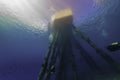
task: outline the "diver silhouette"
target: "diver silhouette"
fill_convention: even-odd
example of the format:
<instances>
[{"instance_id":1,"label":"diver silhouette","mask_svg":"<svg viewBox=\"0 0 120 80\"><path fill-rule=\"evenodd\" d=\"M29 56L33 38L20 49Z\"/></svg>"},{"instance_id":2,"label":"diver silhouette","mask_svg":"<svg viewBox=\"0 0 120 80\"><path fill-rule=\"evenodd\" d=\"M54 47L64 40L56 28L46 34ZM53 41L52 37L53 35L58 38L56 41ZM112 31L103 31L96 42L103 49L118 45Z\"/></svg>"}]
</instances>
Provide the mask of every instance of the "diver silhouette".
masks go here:
<instances>
[{"instance_id":1,"label":"diver silhouette","mask_svg":"<svg viewBox=\"0 0 120 80\"><path fill-rule=\"evenodd\" d=\"M107 46L107 49L112 52L115 51L120 50L120 42L113 42L113 43Z\"/></svg>"}]
</instances>

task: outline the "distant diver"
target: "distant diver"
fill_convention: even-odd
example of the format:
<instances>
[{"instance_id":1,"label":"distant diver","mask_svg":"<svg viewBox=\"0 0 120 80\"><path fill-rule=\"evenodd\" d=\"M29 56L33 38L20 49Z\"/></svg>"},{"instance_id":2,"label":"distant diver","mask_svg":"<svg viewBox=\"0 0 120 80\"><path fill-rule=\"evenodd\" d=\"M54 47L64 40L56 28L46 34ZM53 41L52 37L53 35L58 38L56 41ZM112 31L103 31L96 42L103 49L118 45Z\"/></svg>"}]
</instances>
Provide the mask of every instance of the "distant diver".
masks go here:
<instances>
[{"instance_id":1,"label":"distant diver","mask_svg":"<svg viewBox=\"0 0 120 80\"><path fill-rule=\"evenodd\" d=\"M114 42L108 46L107 47L108 50L112 52L115 51L120 50L120 42Z\"/></svg>"}]
</instances>

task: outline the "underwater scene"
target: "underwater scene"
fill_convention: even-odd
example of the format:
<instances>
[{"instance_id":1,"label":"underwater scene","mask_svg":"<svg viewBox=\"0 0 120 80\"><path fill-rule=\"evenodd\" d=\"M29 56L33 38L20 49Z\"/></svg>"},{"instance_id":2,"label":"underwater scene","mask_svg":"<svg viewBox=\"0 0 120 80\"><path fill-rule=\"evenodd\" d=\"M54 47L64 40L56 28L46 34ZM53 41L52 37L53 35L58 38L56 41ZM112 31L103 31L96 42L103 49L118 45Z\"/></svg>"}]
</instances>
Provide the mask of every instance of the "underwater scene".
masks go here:
<instances>
[{"instance_id":1,"label":"underwater scene","mask_svg":"<svg viewBox=\"0 0 120 80\"><path fill-rule=\"evenodd\" d=\"M120 22L120 0L0 0L0 80L120 80Z\"/></svg>"}]
</instances>

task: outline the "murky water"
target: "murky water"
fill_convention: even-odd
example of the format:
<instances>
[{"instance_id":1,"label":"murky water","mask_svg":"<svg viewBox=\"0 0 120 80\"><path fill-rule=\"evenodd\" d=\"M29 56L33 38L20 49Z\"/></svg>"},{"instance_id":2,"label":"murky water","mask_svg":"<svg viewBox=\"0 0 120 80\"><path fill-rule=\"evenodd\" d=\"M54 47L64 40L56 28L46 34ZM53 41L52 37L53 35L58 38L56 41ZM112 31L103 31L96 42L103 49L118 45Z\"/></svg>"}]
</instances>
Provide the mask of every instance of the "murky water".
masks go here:
<instances>
[{"instance_id":1,"label":"murky water","mask_svg":"<svg viewBox=\"0 0 120 80\"><path fill-rule=\"evenodd\" d=\"M97 45L108 53L115 60L120 63L120 56L119 51L112 53L106 50L106 46L110 43L114 41L120 41L120 36L119 38L120 30L119 32L120 26L120 22L119 24L120 18L120 9L119 11L120 5L120 1L118 0L66 0L16 0L0 0L0 56L0 80L36 80L45 54L48 46L49 41L48 36L49 38L48 24L53 13L59 10L67 7L71 7L73 11L74 20L74 24L78 27L92 39ZM98 63L101 66L107 68L106 63L103 62L100 57L98 57L94 51L83 43L82 42L83 47L89 52ZM96 76L97 80L104 80L102 79L109 80L120 80L116 77L106 78L103 76Z\"/></svg>"}]
</instances>

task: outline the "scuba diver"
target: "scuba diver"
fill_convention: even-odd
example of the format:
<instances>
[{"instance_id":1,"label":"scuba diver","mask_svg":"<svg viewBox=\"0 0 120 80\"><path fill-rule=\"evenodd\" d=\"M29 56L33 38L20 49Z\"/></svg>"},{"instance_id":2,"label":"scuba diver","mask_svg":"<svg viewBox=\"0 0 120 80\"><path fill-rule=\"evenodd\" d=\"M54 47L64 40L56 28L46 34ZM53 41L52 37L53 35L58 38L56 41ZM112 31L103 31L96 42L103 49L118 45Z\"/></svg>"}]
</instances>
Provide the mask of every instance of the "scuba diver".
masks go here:
<instances>
[{"instance_id":1,"label":"scuba diver","mask_svg":"<svg viewBox=\"0 0 120 80\"><path fill-rule=\"evenodd\" d=\"M107 49L112 52L115 51L120 50L120 42L113 42L113 43L107 46Z\"/></svg>"}]
</instances>

